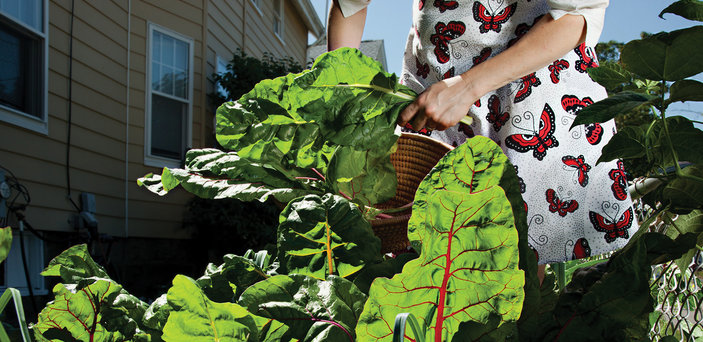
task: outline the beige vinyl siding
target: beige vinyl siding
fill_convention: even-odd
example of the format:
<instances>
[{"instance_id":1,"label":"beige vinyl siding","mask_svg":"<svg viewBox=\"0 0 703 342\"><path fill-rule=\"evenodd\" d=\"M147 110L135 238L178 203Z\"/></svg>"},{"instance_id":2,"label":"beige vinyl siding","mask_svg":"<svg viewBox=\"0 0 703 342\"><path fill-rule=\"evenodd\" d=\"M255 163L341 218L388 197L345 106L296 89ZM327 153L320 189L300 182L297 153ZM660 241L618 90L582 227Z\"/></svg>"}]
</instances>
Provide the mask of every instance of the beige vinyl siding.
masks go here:
<instances>
[{"instance_id":1,"label":"beige vinyl siding","mask_svg":"<svg viewBox=\"0 0 703 342\"><path fill-rule=\"evenodd\" d=\"M267 51L279 57L291 56L303 64L307 41L307 29L290 1L285 1L284 44L272 33L273 5L268 1L261 1L261 16L248 0L131 0L131 17L128 13L129 0L105 0L101 1L76 1L73 35L73 64L70 169L72 199L78 204L81 191L95 194L99 233L115 236L186 238L191 234L182 227L182 220L190 194L178 188L162 198L136 185L136 179L150 172L160 173L162 169L145 166L145 128L147 95L148 49L148 24L152 23L193 39L192 88L192 147L203 147L212 141L212 108L208 108L207 93L213 91L208 77L215 71L216 55L228 60L237 48L243 48L248 55L260 57ZM0 165L10 169L29 190L32 200L25 212L28 220L36 229L54 231L75 231L67 222L76 211L66 197L66 154L68 123L70 0L49 0L48 101L48 134L38 133L0 121ZM128 47L129 51L129 78L127 77ZM127 23L131 22L130 35Z\"/></svg>"}]
</instances>

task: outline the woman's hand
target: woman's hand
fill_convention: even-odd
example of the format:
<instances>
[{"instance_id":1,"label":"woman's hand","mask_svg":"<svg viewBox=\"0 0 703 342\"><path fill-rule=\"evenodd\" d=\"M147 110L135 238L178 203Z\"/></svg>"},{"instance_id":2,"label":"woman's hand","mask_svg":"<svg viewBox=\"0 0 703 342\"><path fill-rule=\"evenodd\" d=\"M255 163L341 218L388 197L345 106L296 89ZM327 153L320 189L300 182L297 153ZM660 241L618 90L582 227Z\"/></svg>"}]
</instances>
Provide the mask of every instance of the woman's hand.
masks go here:
<instances>
[{"instance_id":1,"label":"woman's hand","mask_svg":"<svg viewBox=\"0 0 703 342\"><path fill-rule=\"evenodd\" d=\"M444 130L455 125L463 118L467 115L471 107L480 97L473 89L470 82L459 76L455 76L433 84L417 97L418 98L401 112L398 122L402 127L409 122L414 130L419 130L425 127L435 130Z\"/></svg>"}]
</instances>

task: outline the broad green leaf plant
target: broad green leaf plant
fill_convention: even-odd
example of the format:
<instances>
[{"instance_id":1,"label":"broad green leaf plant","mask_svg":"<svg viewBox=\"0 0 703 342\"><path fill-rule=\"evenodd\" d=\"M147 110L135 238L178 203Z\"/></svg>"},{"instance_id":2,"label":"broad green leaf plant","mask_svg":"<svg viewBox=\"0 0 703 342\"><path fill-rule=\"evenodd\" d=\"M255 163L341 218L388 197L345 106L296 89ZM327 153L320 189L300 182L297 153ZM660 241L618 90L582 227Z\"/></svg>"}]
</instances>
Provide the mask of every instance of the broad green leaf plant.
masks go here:
<instances>
[{"instance_id":1,"label":"broad green leaf plant","mask_svg":"<svg viewBox=\"0 0 703 342\"><path fill-rule=\"evenodd\" d=\"M703 134L690 119L670 115L667 111L673 102L703 100L703 83L688 78L703 72L703 28L695 27L653 35L624 45L619 63L607 63L589 72L592 78L618 93L579 112L574 125L600 122L647 107L653 115L650 123L622 128L604 149L601 161L619 159L642 162L645 176L655 181L636 180L635 197L643 196L645 221L627 246L606 260L569 268L571 282L558 288L551 272L540 286L536 276L536 258L527 244L527 224L517 176L499 147L487 138L475 137L446 155L422 183L417 191L407 234L416 253L383 256L367 220L378 213L372 206L394 196L396 181L388 156L394 151L396 115L417 96L376 63L352 49L342 49L321 56L309 70L262 82L237 101L224 104L218 111L217 139L227 151L201 148L187 152L184 168L165 168L161 175L146 175L137 182L160 196L179 186L200 197L266 201L270 197L287 205L279 217L276 253L250 251L243 256L225 255L221 265L210 264L198 280L178 275L167 293L148 304L129 294L92 260L85 245L74 246L55 258L42 274L62 278L54 290L54 300L45 307L32 329L38 341L570 341L649 341L650 317L656 305L650 293L651 265L675 262L684 268L703 240L701 219L703 191ZM703 3L696 0L676 1L662 12L701 21ZM664 233L646 231L655 219L670 226Z\"/></svg>"}]
</instances>

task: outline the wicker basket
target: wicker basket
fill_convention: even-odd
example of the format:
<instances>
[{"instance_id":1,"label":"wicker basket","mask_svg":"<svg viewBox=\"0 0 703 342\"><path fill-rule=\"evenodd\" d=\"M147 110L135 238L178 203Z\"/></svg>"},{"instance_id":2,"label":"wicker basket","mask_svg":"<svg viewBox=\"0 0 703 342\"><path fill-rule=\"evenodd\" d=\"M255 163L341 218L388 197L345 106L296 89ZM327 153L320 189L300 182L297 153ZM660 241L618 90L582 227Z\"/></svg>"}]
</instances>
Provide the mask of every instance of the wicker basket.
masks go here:
<instances>
[{"instance_id":1,"label":"wicker basket","mask_svg":"<svg viewBox=\"0 0 703 342\"><path fill-rule=\"evenodd\" d=\"M429 172L446 153L453 148L449 145L428 137L416 134L404 134L398 140L398 147L396 152L391 155L391 161L396 170L398 183L395 197L383 203L376 205L379 209L395 208L410 204L414 199L415 193L420 183ZM406 251L409 246L407 235L407 227L411 212L411 207L403 211L390 214L394 218L379 219L371 221L373 231L382 240L382 253L390 252L399 253Z\"/></svg>"}]
</instances>

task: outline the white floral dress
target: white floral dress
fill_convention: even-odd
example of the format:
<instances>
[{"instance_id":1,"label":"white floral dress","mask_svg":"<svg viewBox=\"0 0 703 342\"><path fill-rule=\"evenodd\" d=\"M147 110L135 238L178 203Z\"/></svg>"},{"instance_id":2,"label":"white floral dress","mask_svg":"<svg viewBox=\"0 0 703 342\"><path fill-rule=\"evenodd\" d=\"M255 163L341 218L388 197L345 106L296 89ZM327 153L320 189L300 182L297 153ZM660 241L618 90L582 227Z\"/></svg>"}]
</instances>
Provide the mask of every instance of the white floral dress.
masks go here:
<instances>
[{"instance_id":1,"label":"white floral dress","mask_svg":"<svg viewBox=\"0 0 703 342\"><path fill-rule=\"evenodd\" d=\"M580 1L593 7L582 10L573 1L519 0L414 0L413 26L408 37L401 82L419 93L433 83L462 73L511 46L526 33L540 17L548 13L556 18L566 13L584 14L588 28L586 42L548 66L487 94L474 104L469 113L475 119L470 127L460 124L443 131L424 131L418 132L456 146L475 134L489 137L499 144L517 170L528 214L529 242L542 264L586 257L622 248L637 228L622 163L618 161L596 164L602 148L615 133L614 121L569 128L579 110L606 97L605 89L590 79L586 70L598 64L594 51L588 44L595 44L598 38L607 1ZM560 11L554 7L563 6L571 11Z\"/></svg>"}]
</instances>

